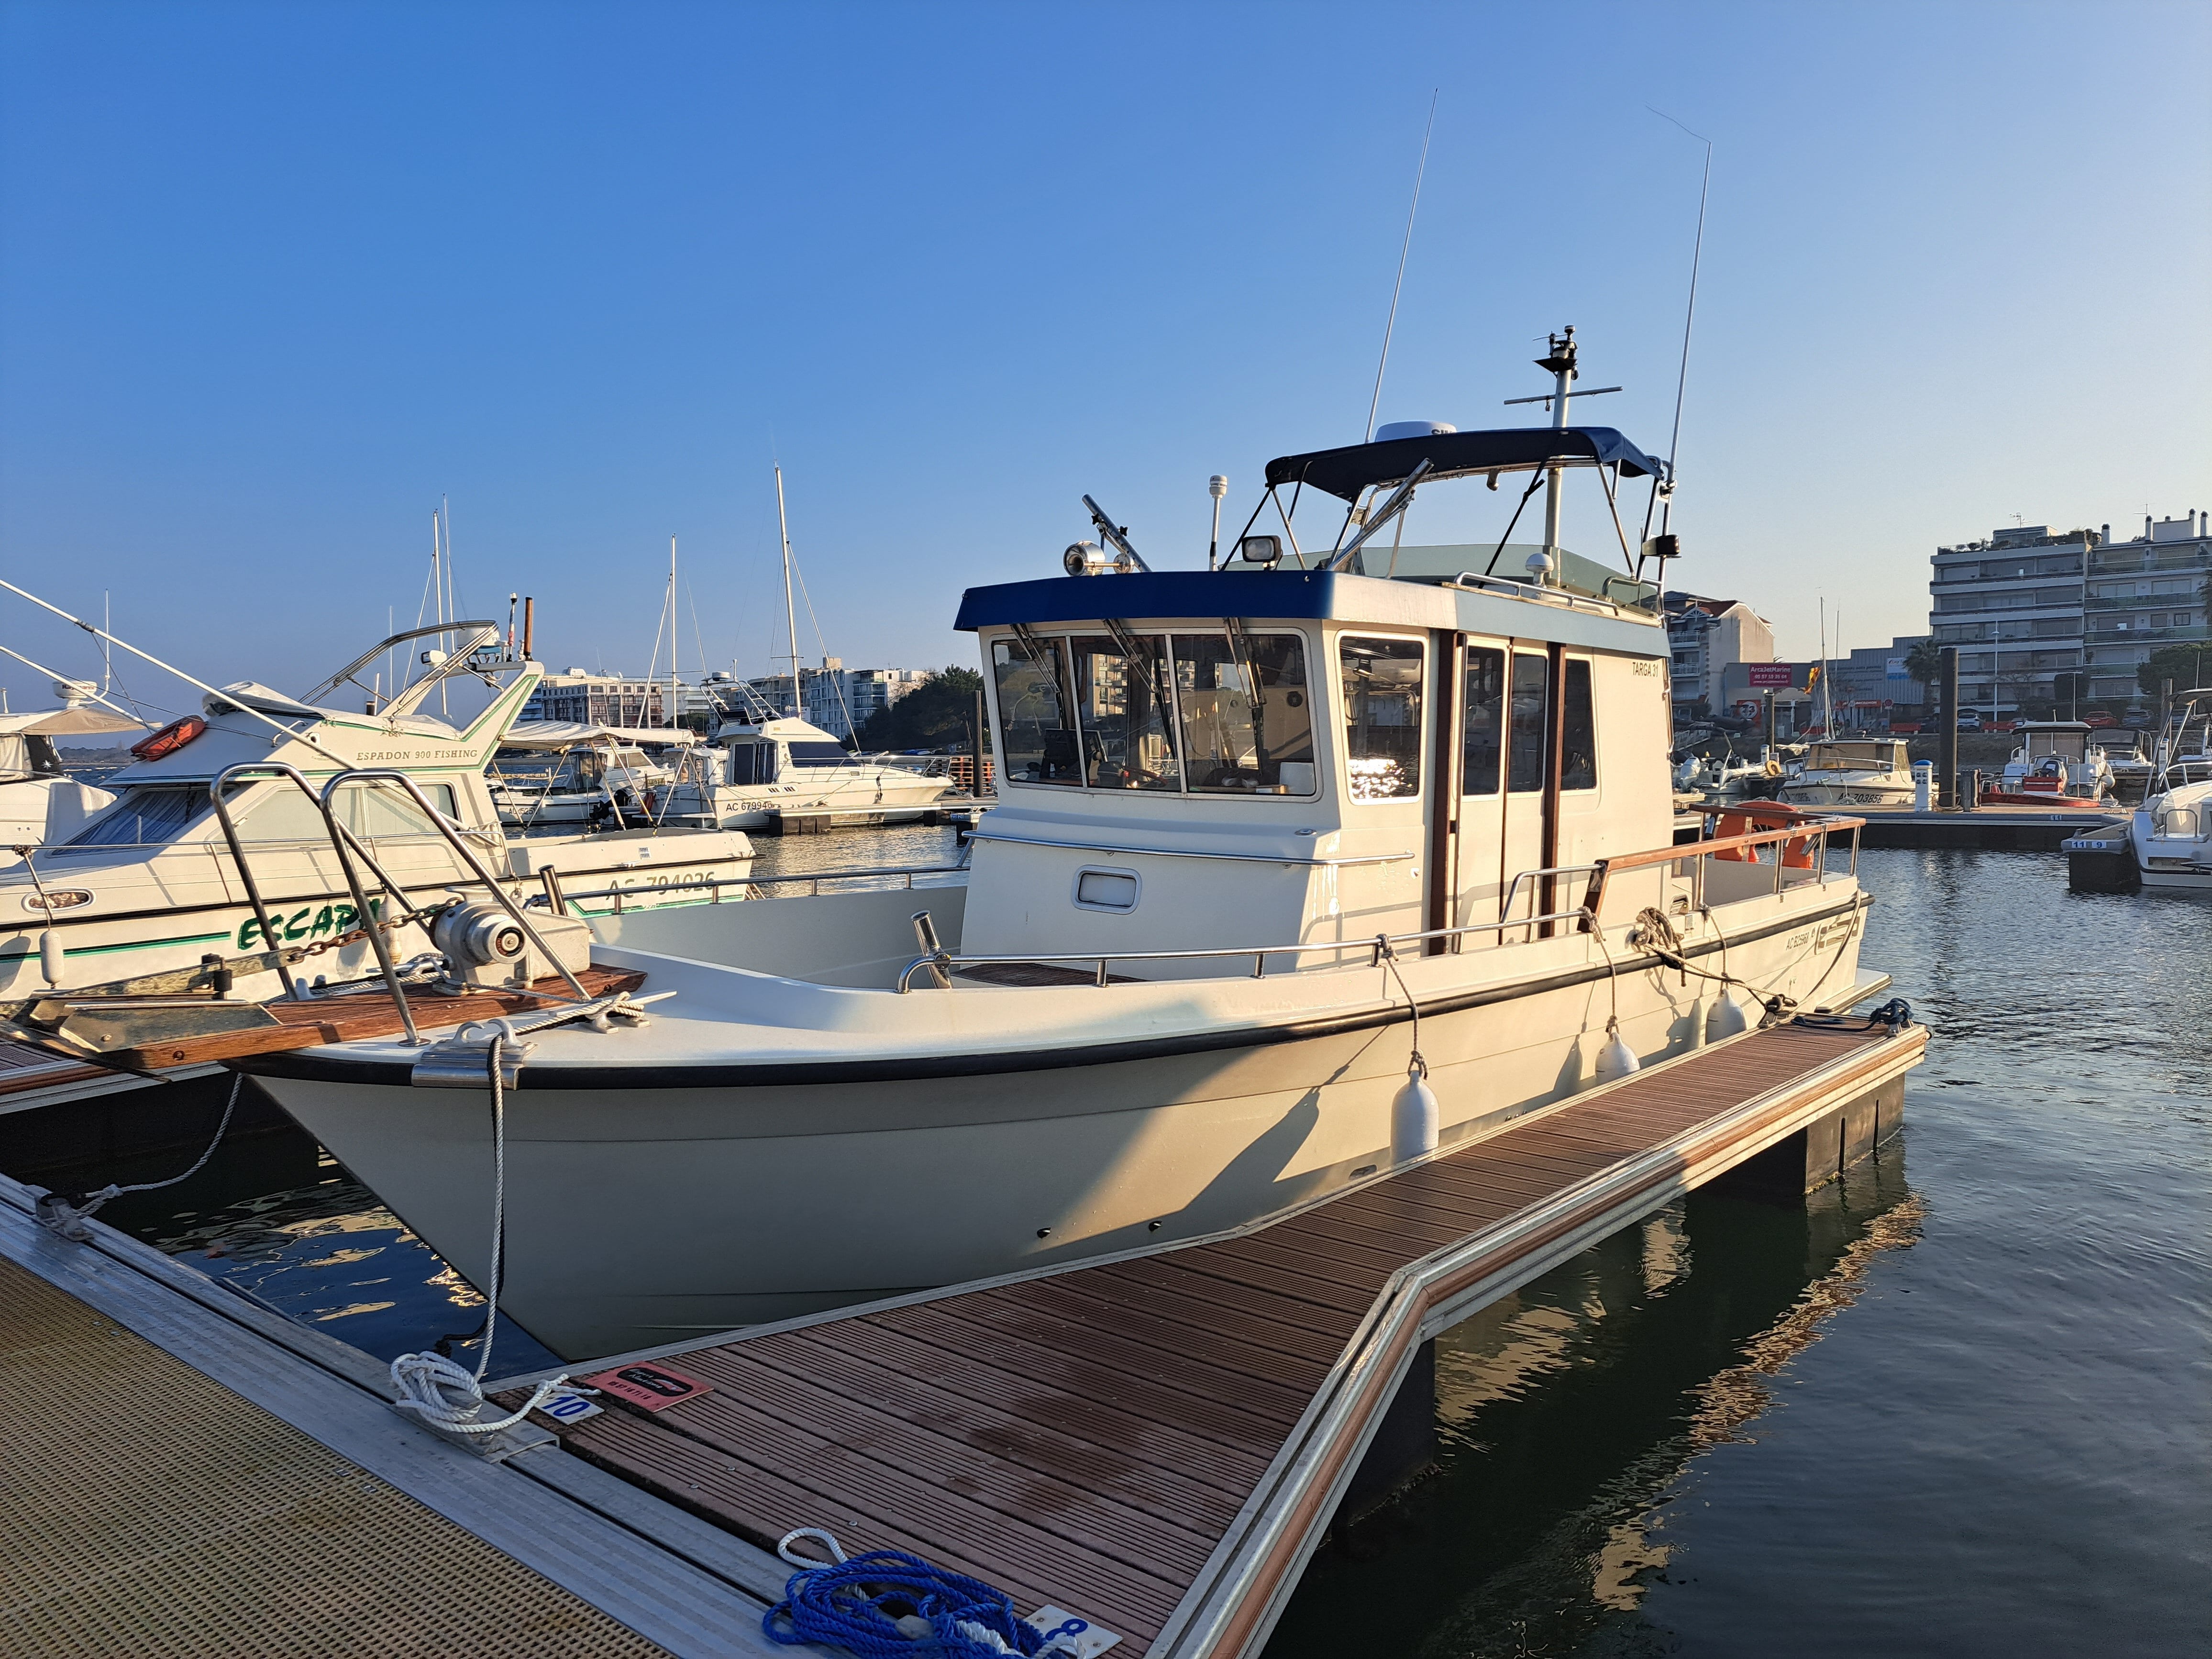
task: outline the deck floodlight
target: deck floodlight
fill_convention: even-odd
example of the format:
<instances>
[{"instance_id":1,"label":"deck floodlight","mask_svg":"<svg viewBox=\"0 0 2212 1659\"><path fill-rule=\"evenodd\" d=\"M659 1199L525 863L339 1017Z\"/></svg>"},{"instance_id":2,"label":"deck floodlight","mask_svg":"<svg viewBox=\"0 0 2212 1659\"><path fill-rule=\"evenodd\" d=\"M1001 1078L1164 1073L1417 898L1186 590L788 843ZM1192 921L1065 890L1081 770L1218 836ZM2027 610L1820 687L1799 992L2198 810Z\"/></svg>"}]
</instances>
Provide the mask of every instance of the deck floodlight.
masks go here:
<instances>
[{"instance_id":1,"label":"deck floodlight","mask_svg":"<svg viewBox=\"0 0 2212 1659\"><path fill-rule=\"evenodd\" d=\"M1252 535L1243 538L1238 543L1237 556L1241 561L1273 568L1282 557L1282 539L1275 535Z\"/></svg>"}]
</instances>

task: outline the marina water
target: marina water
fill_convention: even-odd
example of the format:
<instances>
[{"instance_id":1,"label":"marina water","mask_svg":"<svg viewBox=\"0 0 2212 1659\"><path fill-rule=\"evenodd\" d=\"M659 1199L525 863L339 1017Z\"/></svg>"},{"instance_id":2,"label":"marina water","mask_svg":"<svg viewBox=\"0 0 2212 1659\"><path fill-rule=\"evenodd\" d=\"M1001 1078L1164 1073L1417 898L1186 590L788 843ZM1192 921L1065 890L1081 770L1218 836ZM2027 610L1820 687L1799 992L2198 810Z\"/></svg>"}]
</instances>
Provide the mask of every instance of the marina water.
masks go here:
<instances>
[{"instance_id":1,"label":"marina water","mask_svg":"<svg viewBox=\"0 0 2212 1659\"><path fill-rule=\"evenodd\" d=\"M1595 1247L1438 1340L1437 1456L1425 1477L1393 1502L1337 1527L1279 1624L1269 1659L1364 1652L1450 1656L2172 1654L2207 1650L2206 1536L2212 1516L2212 1393L2205 1386L2212 1200L2212 906L2183 897L2069 895L2061 855L1891 851L1863 854L1860 873L1877 898L1867 952L1935 1032L1928 1064L1910 1079L1902 1142L1800 1206L1704 1193ZM380 1358L470 1334L483 1316L477 1295L304 1135L280 1130L235 1139L191 1183L110 1205L103 1217ZM952 831L919 829L760 842L758 872L955 863ZM550 1363L550 1355L502 1323L494 1373ZM173 1155L82 1172L97 1180L157 1178Z\"/></svg>"}]
</instances>

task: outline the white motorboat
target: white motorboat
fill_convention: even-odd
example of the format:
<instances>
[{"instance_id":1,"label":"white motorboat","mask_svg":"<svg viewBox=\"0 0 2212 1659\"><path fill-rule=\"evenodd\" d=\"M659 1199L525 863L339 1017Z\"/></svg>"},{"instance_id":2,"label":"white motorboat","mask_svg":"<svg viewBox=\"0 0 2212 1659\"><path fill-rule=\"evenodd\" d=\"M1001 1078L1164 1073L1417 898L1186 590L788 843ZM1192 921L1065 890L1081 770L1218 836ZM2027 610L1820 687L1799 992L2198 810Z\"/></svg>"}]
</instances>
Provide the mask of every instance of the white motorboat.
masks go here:
<instances>
[{"instance_id":1,"label":"white motorboat","mask_svg":"<svg viewBox=\"0 0 2212 1659\"><path fill-rule=\"evenodd\" d=\"M115 799L114 793L69 775L58 751L64 739L100 737L113 741L125 735L142 735L149 729L145 721L89 706L98 693L89 683L57 679L53 687L63 705L55 710L0 715L0 868L20 862L19 847L44 845L74 835Z\"/></svg>"},{"instance_id":2,"label":"white motorboat","mask_svg":"<svg viewBox=\"0 0 2212 1659\"><path fill-rule=\"evenodd\" d=\"M2129 819L2129 843L2142 884L2148 887L2212 891L2212 686L2178 692L2173 712L2156 744L2158 768L2144 799Z\"/></svg>"},{"instance_id":3,"label":"white motorboat","mask_svg":"<svg viewBox=\"0 0 2212 1659\"><path fill-rule=\"evenodd\" d=\"M1911 805L1916 796L1906 743L1900 738L1816 740L1808 745L1801 768L1781 786L1778 798L1787 803L1811 806L1893 806Z\"/></svg>"},{"instance_id":4,"label":"white motorboat","mask_svg":"<svg viewBox=\"0 0 2212 1659\"><path fill-rule=\"evenodd\" d=\"M1984 801L2014 805L2094 804L2112 792L2115 775L2104 749L2090 741L2094 729L2084 722L2021 720L2013 728L2019 740L1996 787L1984 790Z\"/></svg>"},{"instance_id":5,"label":"white motorboat","mask_svg":"<svg viewBox=\"0 0 2212 1659\"><path fill-rule=\"evenodd\" d=\"M611 824L619 829L652 826L669 816L668 791L687 774L688 750L701 742L698 734L685 729L615 727L581 722L536 721L517 723L501 741L500 755L526 757L538 763L539 771L526 771L519 764L494 762L488 785L501 822L511 829L535 829L561 824ZM681 757L674 767L653 757L649 749L676 750Z\"/></svg>"},{"instance_id":6,"label":"white motorboat","mask_svg":"<svg viewBox=\"0 0 2212 1659\"><path fill-rule=\"evenodd\" d=\"M337 774L366 768L404 774L442 817L459 826L515 900L544 903L565 880L567 907L576 915L740 896L752 848L742 833L671 830L506 842L483 769L544 670L508 652L493 623L444 623L392 636L298 700L249 682L228 685L134 748L135 762L107 780L116 799L78 830L0 873L0 1000L32 998L52 991L179 989L208 982L210 969L228 969L240 1000L276 996L289 978L337 983L376 971L374 953L318 807L283 769L320 791ZM416 916L388 928L396 954L427 951L432 912L482 883L449 841L396 786L364 781L334 803L339 817L405 892ZM390 697L358 679L372 663L404 651L420 655L425 672ZM428 712L471 683L485 687L485 706L458 725ZM239 836L234 848L214 806L213 785L228 773L224 804Z\"/></svg>"},{"instance_id":7,"label":"white motorboat","mask_svg":"<svg viewBox=\"0 0 2212 1659\"><path fill-rule=\"evenodd\" d=\"M749 706L737 717L725 720L715 733L716 755L702 757L674 787L670 811L681 817L729 828L761 828L779 813L828 811L884 823L918 819L952 787L945 772L854 752L829 732L799 717L805 704L805 669L799 659L793 591L793 563L780 465L775 468L791 674L790 704L779 712L746 688L736 687Z\"/></svg>"},{"instance_id":8,"label":"white motorboat","mask_svg":"<svg viewBox=\"0 0 2212 1659\"><path fill-rule=\"evenodd\" d=\"M713 766L712 770L696 763L672 783L668 811L731 829L766 825L775 813L822 811L864 814L879 823L917 819L951 790L951 777L883 757L855 754L820 727L796 718L764 718L726 724L716 733L717 755L700 757Z\"/></svg>"},{"instance_id":9,"label":"white motorboat","mask_svg":"<svg viewBox=\"0 0 2212 1659\"><path fill-rule=\"evenodd\" d=\"M1655 587L1556 550L1560 473L1577 467L1634 478L1662 470L1614 430L1561 427L1389 440L1275 460L1267 484L1370 508L1348 543L1285 568L1279 538L1246 537L1224 569L1154 573L1107 526L1127 571L969 589L957 625L980 636L1001 788L964 888L859 892L598 919L594 963L643 972L659 1001L647 1030L538 1025L507 1049L504 1309L561 1354L599 1354L1243 1224L1475 1135L1602 1077L1741 1027L1745 1007L1845 1005L1876 985L1856 968L1867 896L1825 854L1830 820L1772 808L1783 829L1677 848L1667 764L1668 646ZM247 1060L289 1112L466 1275L484 1281L493 1177L489 1115L435 1086L488 1076L489 1035L464 1030L428 1058L400 1042L362 1041ZM1516 471L1548 474L1547 547L1529 580L1490 575L1491 548L1400 549L1395 580L1346 569L1423 483ZM1100 566L1079 543L1069 567Z\"/></svg>"},{"instance_id":10,"label":"white motorboat","mask_svg":"<svg viewBox=\"0 0 2212 1659\"><path fill-rule=\"evenodd\" d=\"M2097 732L2092 741L2103 756L2112 779L2111 794L2116 802L2132 805L2142 800L2157 770L2156 763L2144 748L2142 732L2122 728L2106 728Z\"/></svg>"}]
</instances>

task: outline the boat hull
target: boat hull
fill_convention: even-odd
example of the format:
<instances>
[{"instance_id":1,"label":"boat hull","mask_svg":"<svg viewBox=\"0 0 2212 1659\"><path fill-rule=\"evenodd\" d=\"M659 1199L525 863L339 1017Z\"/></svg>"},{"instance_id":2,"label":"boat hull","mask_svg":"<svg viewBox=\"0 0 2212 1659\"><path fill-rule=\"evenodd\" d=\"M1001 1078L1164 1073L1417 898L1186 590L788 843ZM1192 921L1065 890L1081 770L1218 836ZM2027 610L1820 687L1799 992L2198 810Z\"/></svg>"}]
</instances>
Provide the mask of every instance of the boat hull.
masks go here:
<instances>
[{"instance_id":1,"label":"boat hull","mask_svg":"<svg viewBox=\"0 0 2212 1659\"><path fill-rule=\"evenodd\" d=\"M917 1053L909 1066L811 1085L774 1066L759 1083L685 1082L682 1066L661 1066L635 1083L611 1066L593 1086L538 1085L529 1066L507 1100L506 1311L566 1358L611 1353L947 1284L1236 1227L1340 1188L1390 1159L1392 1103L1406 1081L1412 1033L1398 1000L1288 1030L1217 1028L1193 1042L1161 1041L975 1066ZM1701 1042L1708 981L1648 968L1608 979L1585 938L1522 946L1536 974L1431 1004L1419 1026L1446 1143L1482 1134L1591 1082L1617 991L1622 1036L1648 1060ZM285 1109L474 1283L486 1270L492 1170L483 1095L346 1079L342 1063L310 1054L254 1062ZM1729 933L1729 966L1745 980L1809 1001L1855 981L1862 910L1856 890L1824 902L1799 898L1765 932ZM953 998L1028 997L1025 991L961 987ZM1036 1030L1058 1024L1041 1003Z\"/></svg>"}]
</instances>

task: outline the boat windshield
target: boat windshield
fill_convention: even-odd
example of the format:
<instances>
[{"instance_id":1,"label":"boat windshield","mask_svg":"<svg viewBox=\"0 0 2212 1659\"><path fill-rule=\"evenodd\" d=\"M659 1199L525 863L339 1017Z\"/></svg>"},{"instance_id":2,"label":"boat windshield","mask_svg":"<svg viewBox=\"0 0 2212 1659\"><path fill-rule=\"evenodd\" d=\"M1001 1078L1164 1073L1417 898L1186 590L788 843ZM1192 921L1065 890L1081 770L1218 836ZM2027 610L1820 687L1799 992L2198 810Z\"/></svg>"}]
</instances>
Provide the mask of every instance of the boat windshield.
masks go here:
<instances>
[{"instance_id":1,"label":"boat windshield","mask_svg":"<svg viewBox=\"0 0 2212 1659\"><path fill-rule=\"evenodd\" d=\"M1312 795L1316 788L1310 690L1303 639L1295 634L1172 633L1128 639L1094 635L1004 639L993 641L992 659L1000 739L1012 782L1191 793Z\"/></svg>"},{"instance_id":2,"label":"boat windshield","mask_svg":"<svg viewBox=\"0 0 2212 1659\"><path fill-rule=\"evenodd\" d=\"M1900 746L1891 743L1866 741L1814 744L1805 764L1805 770L1888 770L1896 766L1895 750Z\"/></svg>"},{"instance_id":3,"label":"boat windshield","mask_svg":"<svg viewBox=\"0 0 2212 1659\"><path fill-rule=\"evenodd\" d=\"M855 756L837 742L793 741L788 745L793 763L797 766L818 767L852 766L859 763Z\"/></svg>"},{"instance_id":4,"label":"boat windshield","mask_svg":"<svg viewBox=\"0 0 2212 1659\"><path fill-rule=\"evenodd\" d=\"M2030 734L2027 744L2029 758L2054 756L2069 762L2080 762L2085 759L2087 733L2079 732L2037 732Z\"/></svg>"},{"instance_id":5,"label":"boat windshield","mask_svg":"<svg viewBox=\"0 0 2212 1659\"><path fill-rule=\"evenodd\" d=\"M99 817L63 845L71 848L122 847L168 844L173 842L212 806L205 784L139 785L125 793L108 811Z\"/></svg>"}]
</instances>

